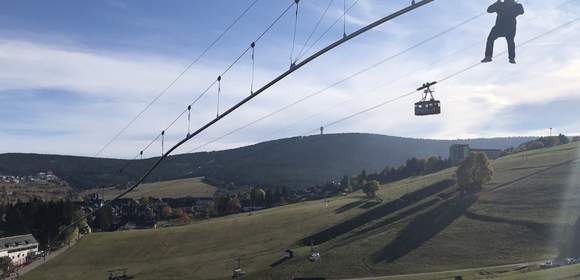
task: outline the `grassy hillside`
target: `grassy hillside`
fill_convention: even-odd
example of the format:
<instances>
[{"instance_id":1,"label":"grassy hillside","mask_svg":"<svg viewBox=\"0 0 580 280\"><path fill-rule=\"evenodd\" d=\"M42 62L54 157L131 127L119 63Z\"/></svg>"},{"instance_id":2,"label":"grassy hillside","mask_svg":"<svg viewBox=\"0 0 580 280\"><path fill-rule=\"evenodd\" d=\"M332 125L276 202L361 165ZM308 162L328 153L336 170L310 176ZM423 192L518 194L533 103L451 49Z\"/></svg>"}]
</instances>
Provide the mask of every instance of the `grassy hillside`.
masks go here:
<instances>
[{"instance_id":1,"label":"grassy hillside","mask_svg":"<svg viewBox=\"0 0 580 280\"><path fill-rule=\"evenodd\" d=\"M453 169L422 177L411 178L382 187L379 194L383 201L365 201L360 193L333 199L327 204L323 201L313 201L257 212L254 216L240 215L221 218L181 227L150 230L91 234L69 251L26 275L22 279L102 279L109 268L125 267L138 279L226 279L230 277L235 258L241 257L243 269L249 272L247 279L285 279L288 275L345 278L440 271L509 264L548 259L556 255L565 240L565 234L579 215L580 201L576 177L580 176L580 168L575 160L580 156L578 143L506 157L494 162L497 176L476 199L456 192L456 187L444 182L452 177ZM307 261L308 246L304 246L304 240L312 240L322 255L322 261L317 263ZM285 248L295 248L295 258L273 267Z\"/></svg>"},{"instance_id":2,"label":"grassy hillside","mask_svg":"<svg viewBox=\"0 0 580 280\"><path fill-rule=\"evenodd\" d=\"M212 197L217 188L202 181L202 178L190 178L188 179L181 179L144 184L140 186L132 192L126 195L125 197L132 198L150 197L165 198L196 197ZM117 188L103 188L105 189L93 190L88 190L81 193L81 196L96 192L104 195L105 199L111 199L121 193L125 189Z\"/></svg>"},{"instance_id":3,"label":"grassy hillside","mask_svg":"<svg viewBox=\"0 0 580 280\"><path fill-rule=\"evenodd\" d=\"M386 165L399 166L411 157L425 157L434 155L447 156L450 145L457 143L468 143L477 148L499 148L503 149L516 146L532 139L524 137L464 140L453 141L404 138L369 134L330 134L282 139L230 150L179 155L171 157L148 178L148 182L162 181L203 176L212 177L225 182L234 182L238 184L280 185L295 186L321 184L344 175L358 173L363 169L369 171L381 171ZM136 180L156 159L150 159L129 161L125 160L53 155L23 154L0 154L0 174L15 175L28 175L50 170L68 182L74 189L83 189L116 185L125 185Z\"/></svg>"}]
</instances>

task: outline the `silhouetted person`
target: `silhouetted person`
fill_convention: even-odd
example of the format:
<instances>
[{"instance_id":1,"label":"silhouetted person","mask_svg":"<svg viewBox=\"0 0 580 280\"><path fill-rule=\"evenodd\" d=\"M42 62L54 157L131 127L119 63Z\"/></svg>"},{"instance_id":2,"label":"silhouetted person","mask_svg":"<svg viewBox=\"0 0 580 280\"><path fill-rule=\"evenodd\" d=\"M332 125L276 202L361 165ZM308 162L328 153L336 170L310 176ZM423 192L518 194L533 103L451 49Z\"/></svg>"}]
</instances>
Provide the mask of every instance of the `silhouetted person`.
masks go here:
<instances>
[{"instance_id":1,"label":"silhouetted person","mask_svg":"<svg viewBox=\"0 0 580 280\"><path fill-rule=\"evenodd\" d=\"M522 4L516 3L515 0L505 0L502 2L499 0L490 6L487 11L489 13L497 13L497 17L495 26L492 29L487 39L486 51L485 52L485 58L481 61L484 63L492 61L495 40L500 37L505 37L508 45L509 60L511 64L515 64L515 39L517 24L517 16L525 14Z\"/></svg>"}]
</instances>

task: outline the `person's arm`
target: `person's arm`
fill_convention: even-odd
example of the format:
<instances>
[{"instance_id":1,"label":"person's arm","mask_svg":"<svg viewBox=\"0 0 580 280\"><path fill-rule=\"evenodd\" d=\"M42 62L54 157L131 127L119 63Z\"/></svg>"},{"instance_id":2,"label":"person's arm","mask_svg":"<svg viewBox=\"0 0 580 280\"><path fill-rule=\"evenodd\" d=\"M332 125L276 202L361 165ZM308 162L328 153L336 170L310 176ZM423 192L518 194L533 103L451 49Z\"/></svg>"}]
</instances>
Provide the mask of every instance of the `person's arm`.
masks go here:
<instances>
[{"instance_id":1,"label":"person's arm","mask_svg":"<svg viewBox=\"0 0 580 280\"><path fill-rule=\"evenodd\" d=\"M517 15L523 15L524 13L524 9L522 4L518 4L517 7Z\"/></svg>"},{"instance_id":2,"label":"person's arm","mask_svg":"<svg viewBox=\"0 0 580 280\"><path fill-rule=\"evenodd\" d=\"M498 0L497 2L488 7L487 12L490 13L494 13L498 12L498 6L501 2Z\"/></svg>"}]
</instances>

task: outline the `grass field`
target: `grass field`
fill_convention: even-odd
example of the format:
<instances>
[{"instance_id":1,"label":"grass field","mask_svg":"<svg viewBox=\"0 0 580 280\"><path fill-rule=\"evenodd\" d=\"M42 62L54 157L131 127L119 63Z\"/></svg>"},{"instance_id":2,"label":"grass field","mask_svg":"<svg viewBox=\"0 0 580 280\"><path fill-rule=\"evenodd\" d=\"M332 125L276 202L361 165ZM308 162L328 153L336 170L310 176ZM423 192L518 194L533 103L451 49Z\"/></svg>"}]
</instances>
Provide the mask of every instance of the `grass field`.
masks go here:
<instances>
[{"instance_id":1,"label":"grass field","mask_svg":"<svg viewBox=\"0 0 580 280\"><path fill-rule=\"evenodd\" d=\"M202 181L202 178L191 178L187 179L183 179L159 182L145 184L141 185L134 191L128 194L126 197L133 198L149 197L168 198L176 198L189 196L194 197L212 197L217 188ZM112 188L98 189L97 191L104 194L105 199L110 199L121 193L124 189ZM85 192L80 196L96 192L97 190L89 190Z\"/></svg>"},{"instance_id":2,"label":"grass field","mask_svg":"<svg viewBox=\"0 0 580 280\"><path fill-rule=\"evenodd\" d=\"M436 174L409 179L383 186L378 194L384 202L367 201L358 193L331 199L328 204L322 201L307 202L261 211L252 216L237 215L201 222L186 226L151 230L91 234L69 251L26 275L22 279L104 279L107 269L124 267L137 279L229 279L236 260L240 256L243 269L248 272L246 279L286 279L290 276L323 276L330 279L365 277L454 270L528 262L548 259L556 255L563 239L559 235L571 226L579 214L578 181L573 180L580 172L575 161L579 155L578 143L509 156L493 162L496 172L494 179L477 198L460 195L454 186L443 181L452 178L453 170L446 170ZM540 277L549 271L528 272L533 278L520 278L523 272L510 269L501 269L486 276L504 279L559 279ZM309 249L303 240L311 240L322 255L322 260L316 264L306 260ZM288 247L295 249L295 258L271 267ZM454 275L436 275L431 278L399 278L404 279L446 279ZM562 273L575 273L573 267L561 268ZM482 276L479 271L471 271L466 276Z\"/></svg>"}]
</instances>

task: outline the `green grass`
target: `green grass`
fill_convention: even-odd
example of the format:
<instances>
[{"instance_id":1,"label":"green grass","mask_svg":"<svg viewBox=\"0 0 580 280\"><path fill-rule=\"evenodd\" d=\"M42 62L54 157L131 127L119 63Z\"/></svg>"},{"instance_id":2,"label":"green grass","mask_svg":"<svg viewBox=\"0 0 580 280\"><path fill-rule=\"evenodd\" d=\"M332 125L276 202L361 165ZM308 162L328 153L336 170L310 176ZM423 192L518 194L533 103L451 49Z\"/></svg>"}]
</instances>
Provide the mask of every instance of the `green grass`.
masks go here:
<instances>
[{"instance_id":1,"label":"green grass","mask_svg":"<svg viewBox=\"0 0 580 280\"><path fill-rule=\"evenodd\" d=\"M558 252L552 239L558 228L569 225L580 208L580 200L570 188L569 178L580 171L568 161L578 158L578 143L530 152L524 158L521 153L494 161L496 174L492 183L485 187L478 200L472 204L466 199L453 195L454 187L443 190L451 196L429 195L401 208L389 208L404 194L422 189L442 180L452 178L453 169L422 177L411 178L382 187L378 194L385 201L375 205L361 203L362 195L358 193L331 199L327 207L323 201L307 202L261 211L252 216L240 214L179 227L150 230L91 234L69 251L26 275L23 279L103 279L108 269L124 267L138 279L225 279L230 277L235 258L241 257L243 269L249 272L247 279L284 279L290 275L303 276L325 276L331 278L347 278L441 271L510 264L549 259ZM309 249L300 243L301 239L321 232L329 234L329 240L317 246L322 254L322 262L310 263L305 259ZM296 249L296 257L274 268L268 266L279 259L286 248ZM494 277L520 277L522 272L511 272L509 268L493 272ZM449 275L436 275L431 278L416 279L446 279ZM561 205L571 212L561 216ZM476 270L471 276L481 275Z\"/></svg>"},{"instance_id":2,"label":"green grass","mask_svg":"<svg viewBox=\"0 0 580 280\"><path fill-rule=\"evenodd\" d=\"M152 183L148 183L141 185L134 191L128 194L126 197L131 198L151 197L166 198L175 198L191 196L192 197L212 197L217 188L202 181L202 178L190 178L188 179L183 179L159 182ZM106 189L99 189L99 192L103 191L104 193L105 199L111 199L119 194L124 190L115 188L110 188ZM95 190L92 190L83 192L85 195L97 191Z\"/></svg>"}]
</instances>

